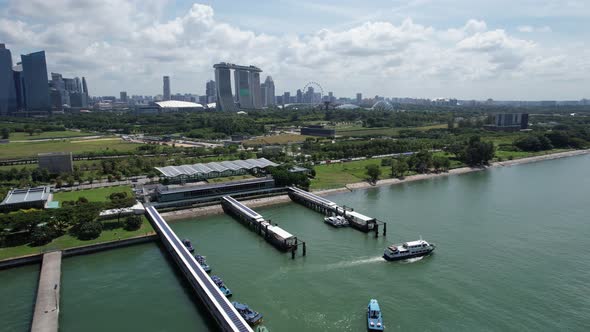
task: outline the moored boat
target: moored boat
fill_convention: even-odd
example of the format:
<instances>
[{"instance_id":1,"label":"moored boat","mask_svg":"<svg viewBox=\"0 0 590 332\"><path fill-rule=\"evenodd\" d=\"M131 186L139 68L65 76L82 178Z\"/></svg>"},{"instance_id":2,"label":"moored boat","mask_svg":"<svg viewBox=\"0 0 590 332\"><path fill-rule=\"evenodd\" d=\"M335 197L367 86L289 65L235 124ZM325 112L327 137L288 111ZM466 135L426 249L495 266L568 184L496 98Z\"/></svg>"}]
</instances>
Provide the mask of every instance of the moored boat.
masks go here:
<instances>
[{"instance_id":1,"label":"moored boat","mask_svg":"<svg viewBox=\"0 0 590 332\"><path fill-rule=\"evenodd\" d=\"M377 299L371 299L368 305L367 312L367 327L369 331L383 331L384 329L381 311Z\"/></svg>"},{"instance_id":2,"label":"moored boat","mask_svg":"<svg viewBox=\"0 0 590 332\"><path fill-rule=\"evenodd\" d=\"M208 265L206 261L206 258L207 257L196 254L194 257L206 273L212 272L211 271L211 267Z\"/></svg>"},{"instance_id":3,"label":"moored boat","mask_svg":"<svg viewBox=\"0 0 590 332\"><path fill-rule=\"evenodd\" d=\"M324 218L324 222L332 226L337 227L344 227L349 225L348 221L345 218L341 216L327 216Z\"/></svg>"},{"instance_id":4,"label":"moored boat","mask_svg":"<svg viewBox=\"0 0 590 332\"><path fill-rule=\"evenodd\" d=\"M212 281L217 285L219 289L226 297L230 297L232 296L232 292L231 291L224 283L222 279L215 275L211 277Z\"/></svg>"},{"instance_id":5,"label":"moored boat","mask_svg":"<svg viewBox=\"0 0 590 332\"><path fill-rule=\"evenodd\" d=\"M187 239L183 239L182 242L189 252L193 253L195 250L191 243L191 241Z\"/></svg>"},{"instance_id":6,"label":"moored boat","mask_svg":"<svg viewBox=\"0 0 590 332\"><path fill-rule=\"evenodd\" d=\"M247 322L251 325L255 325L261 323L262 321L263 316L259 313L251 309L250 309L248 305L237 302L231 302L234 307L246 322Z\"/></svg>"},{"instance_id":7,"label":"moored boat","mask_svg":"<svg viewBox=\"0 0 590 332\"><path fill-rule=\"evenodd\" d=\"M434 243L429 243L421 239L414 241L407 242L400 244L395 244L390 246L385 249L384 253L383 258L389 261L394 261L407 259L424 256L428 255L432 253L436 247Z\"/></svg>"}]
</instances>

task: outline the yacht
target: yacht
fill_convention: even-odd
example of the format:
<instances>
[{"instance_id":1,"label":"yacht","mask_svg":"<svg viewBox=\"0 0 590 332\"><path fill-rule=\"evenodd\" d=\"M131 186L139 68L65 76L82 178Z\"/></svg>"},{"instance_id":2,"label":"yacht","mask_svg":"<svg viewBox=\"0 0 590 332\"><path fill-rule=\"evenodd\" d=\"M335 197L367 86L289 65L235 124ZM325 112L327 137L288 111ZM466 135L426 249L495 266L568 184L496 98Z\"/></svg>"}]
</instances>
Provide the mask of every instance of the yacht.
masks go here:
<instances>
[{"instance_id":1,"label":"yacht","mask_svg":"<svg viewBox=\"0 0 590 332\"><path fill-rule=\"evenodd\" d=\"M436 247L434 243L429 243L421 239L414 241L407 242L400 244L395 244L390 246L385 249L384 253L383 258L389 261L403 260L406 259L424 256L431 254Z\"/></svg>"},{"instance_id":2,"label":"yacht","mask_svg":"<svg viewBox=\"0 0 590 332\"><path fill-rule=\"evenodd\" d=\"M211 268L206 262L206 258L207 257L196 254L194 257L206 273L207 273L211 272Z\"/></svg>"},{"instance_id":3,"label":"yacht","mask_svg":"<svg viewBox=\"0 0 590 332\"><path fill-rule=\"evenodd\" d=\"M368 305L367 312L367 327L369 331L383 331L384 329L382 318L382 316L378 302L376 299L371 299Z\"/></svg>"},{"instance_id":4,"label":"yacht","mask_svg":"<svg viewBox=\"0 0 590 332\"><path fill-rule=\"evenodd\" d=\"M190 253L193 253L195 250L191 243L191 241L187 239L183 239L182 242L187 249Z\"/></svg>"},{"instance_id":5,"label":"yacht","mask_svg":"<svg viewBox=\"0 0 590 332\"><path fill-rule=\"evenodd\" d=\"M348 226L349 223L348 222L344 217L340 216L326 216L324 219L325 223L329 224L335 227L341 227Z\"/></svg>"},{"instance_id":6,"label":"yacht","mask_svg":"<svg viewBox=\"0 0 590 332\"><path fill-rule=\"evenodd\" d=\"M211 277L212 281L217 285L219 289L226 297L230 297L232 296L232 292L231 291L224 283L222 279L215 275Z\"/></svg>"},{"instance_id":7,"label":"yacht","mask_svg":"<svg viewBox=\"0 0 590 332\"><path fill-rule=\"evenodd\" d=\"M231 302L234 307L246 322L247 322L251 325L255 325L262 322L262 318L263 316L257 312L252 310L245 304L244 304L237 302Z\"/></svg>"}]
</instances>

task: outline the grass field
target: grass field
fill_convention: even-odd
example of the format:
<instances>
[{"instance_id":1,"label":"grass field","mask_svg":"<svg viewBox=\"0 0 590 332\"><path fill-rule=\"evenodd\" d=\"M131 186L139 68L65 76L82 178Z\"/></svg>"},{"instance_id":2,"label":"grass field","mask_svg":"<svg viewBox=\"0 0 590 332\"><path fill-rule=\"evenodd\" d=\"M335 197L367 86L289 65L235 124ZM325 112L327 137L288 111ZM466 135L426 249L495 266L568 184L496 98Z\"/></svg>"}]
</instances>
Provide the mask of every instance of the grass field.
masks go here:
<instances>
[{"instance_id":1,"label":"grass field","mask_svg":"<svg viewBox=\"0 0 590 332\"><path fill-rule=\"evenodd\" d=\"M84 132L71 131L61 131L43 132L37 135L37 134L30 135L24 132L14 132L10 134L10 141L19 140L36 140L40 139L61 138L67 138L89 136L93 136L97 135L96 133Z\"/></svg>"},{"instance_id":2,"label":"grass field","mask_svg":"<svg viewBox=\"0 0 590 332\"><path fill-rule=\"evenodd\" d=\"M141 228L135 231L127 231L121 228L116 229L104 230L98 238L86 241L80 240L68 234L62 236L55 239L47 245L35 247L24 245L14 247L0 248L0 260L10 258L39 253L52 250L59 250L81 246L130 238L155 232L152 227L144 216Z\"/></svg>"},{"instance_id":3,"label":"grass field","mask_svg":"<svg viewBox=\"0 0 590 332\"><path fill-rule=\"evenodd\" d=\"M54 141L11 143L5 144L0 146L0 159L7 159L31 157L36 157L38 153L55 152L71 152L76 153L89 152L112 151L126 152L135 150L139 144L126 142L119 139L85 140L75 140L65 139L58 141Z\"/></svg>"},{"instance_id":4,"label":"grass field","mask_svg":"<svg viewBox=\"0 0 590 332\"><path fill-rule=\"evenodd\" d=\"M382 172L381 179L388 178L390 177L390 166L381 166L381 159L368 159L366 160L354 161L343 163L324 165L319 165L314 167L316 174L315 178L311 182L311 189L327 189L340 188L347 184L363 181L367 178L366 173L366 166L372 164L380 166Z\"/></svg>"},{"instance_id":5,"label":"grass field","mask_svg":"<svg viewBox=\"0 0 590 332\"><path fill-rule=\"evenodd\" d=\"M131 196L132 194L131 187L127 186L116 186L112 187L108 187L67 192L58 192L54 194L53 200L61 202L66 201L75 201L80 197L84 197L88 199L88 201L95 202L105 202L109 201L108 196L113 193L118 192L127 192Z\"/></svg>"},{"instance_id":6,"label":"grass field","mask_svg":"<svg viewBox=\"0 0 590 332\"><path fill-rule=\"evenodd\" d=\"M297 143L304 142L309 136L293 134L280 134L278 135L259 137L242 142L246 146L263 145L282 144Z\"/></svg>"},{"instance_id":7,"label":"grass field","mask_svg":"<svg viewBox=\"0 0 590 332\"><path fill-rule=\"evenodd\" d=\"M353 127L344 127L341 129L337 128L336 134L340 136L398 136L401 130L409 130L424 131L432 129L440 129L447 128L447 124L434 124L436 125L431 125L419 127L395 128L377 128Z\"/></svg>"}]
</instances>

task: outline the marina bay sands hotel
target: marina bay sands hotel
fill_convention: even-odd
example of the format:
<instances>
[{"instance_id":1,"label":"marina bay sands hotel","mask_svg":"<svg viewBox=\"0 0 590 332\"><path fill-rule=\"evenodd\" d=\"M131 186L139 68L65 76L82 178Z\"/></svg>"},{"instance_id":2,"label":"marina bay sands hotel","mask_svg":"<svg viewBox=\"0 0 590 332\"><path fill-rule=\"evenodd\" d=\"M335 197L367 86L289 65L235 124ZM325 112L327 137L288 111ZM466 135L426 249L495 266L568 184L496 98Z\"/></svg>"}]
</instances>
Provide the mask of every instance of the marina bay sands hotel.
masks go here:
<instances>
[{"instance_id":1,"label":"marina bay sands hotel","mask_svg":"<svg viewBox=\"0 0 590 332\"><path fill-rule=\"evenodd\" d=\"M263 105L274 104L274 84L270 78L266 78L271 82L265 82L264 87L266 91L262 91L260 80L261 69L254 66L247 66L237 65L223 62L214 65L217 99L216 106L218 110L227 111L235 111L239 109L261 109ZM235 101L232 94L231 83L231 70L234 70L234 79L236 96ZM270 96L272 96L272 102L270 102ZM272 84L272 89L270 88L269 84Z\"/></svg>"}]
</instances>

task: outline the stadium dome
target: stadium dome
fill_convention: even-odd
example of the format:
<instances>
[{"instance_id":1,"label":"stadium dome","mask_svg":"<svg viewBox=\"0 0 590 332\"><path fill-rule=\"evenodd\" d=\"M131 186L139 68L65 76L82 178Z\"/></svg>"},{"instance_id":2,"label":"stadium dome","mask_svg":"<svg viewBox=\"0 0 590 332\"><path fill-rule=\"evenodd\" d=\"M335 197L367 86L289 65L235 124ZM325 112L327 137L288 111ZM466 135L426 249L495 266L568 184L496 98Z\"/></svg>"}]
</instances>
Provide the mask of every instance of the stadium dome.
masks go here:
<instances>
[{"instance_id":1,"label":"stadium dome","mask_svg":"<svg viewBox=\"0 0 590 332\"><path fill-rule=\"evenodd\" d=\"M359 106L351 104L345 104L337 106L336 105L335 109L339 109L350 110L359 108Z\"/></svg>"},{"instance_id":2,"label":"stadium dome","mask_svg":"<svg viewBox=\"0 0 590 332\"><path fill-rule=\"evenodd\" d=\"M384 111L391 111L394 109L392 104L386 101L382 100L375 103L372 108L373 110Z\"/></svg>"}]
</instances>

